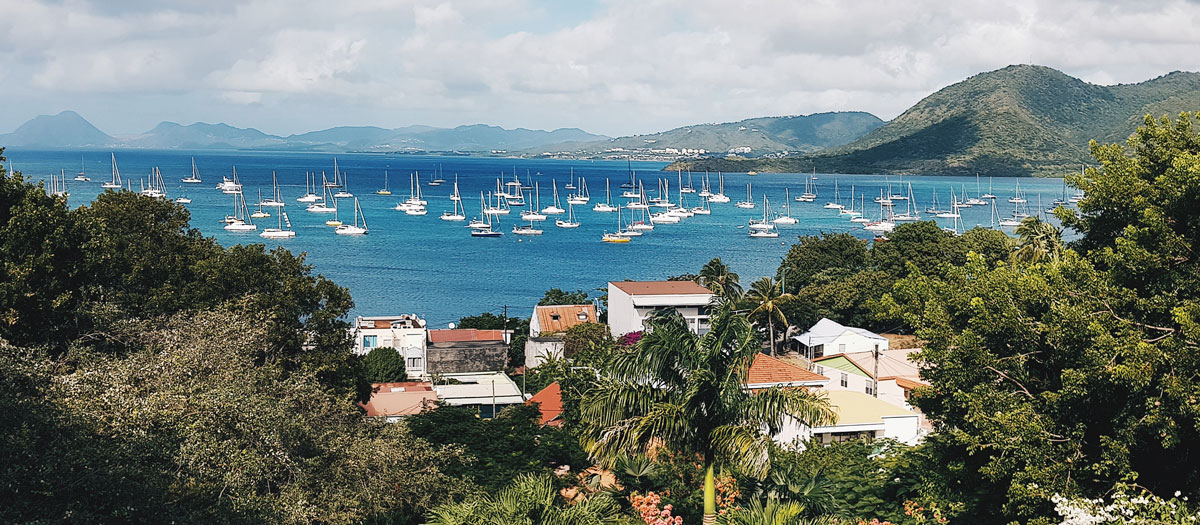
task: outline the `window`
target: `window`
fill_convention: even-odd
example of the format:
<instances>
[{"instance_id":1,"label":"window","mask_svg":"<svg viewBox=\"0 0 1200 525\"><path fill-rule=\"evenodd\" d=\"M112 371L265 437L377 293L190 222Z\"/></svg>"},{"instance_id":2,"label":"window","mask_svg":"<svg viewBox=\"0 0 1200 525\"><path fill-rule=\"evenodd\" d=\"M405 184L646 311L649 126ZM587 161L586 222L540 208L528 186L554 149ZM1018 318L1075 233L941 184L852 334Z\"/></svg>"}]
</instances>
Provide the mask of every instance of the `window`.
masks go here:
<instances>
[{"instance_id":1,"label":"window","mask_svg":"<svg viewBox=\"0 0 1200 525\"><path fill-rule=\"evenodd\" d=\"M407 363L406 367L409 369L420 369L422 366L422 359L419 357L410 357L407 359Z\"/></svg>"},{"instance_id":2,"label":"window","mask_svg":"<svg viewBox=\"0 0 1200 525\"><path fill-rule=\"evenodd\" d=\"M588 320L588 315L586 312L582 311L577 314L577 319L582 322L584 322Z\"/></svg>"},{"instance_id":3,"label":"window","mask_svg":"<svg viewBox=\"0 0 1200 525\"><path fill-rule=\"evenodd\" d=\"M874 381L868 380L866 383L865 389L865 393L869 395L874 395L874 391L875 383Z\"/></svg>"},{"instance_id":4,"label":"window","mask_svg":"<svg viewBox=\"0 0 1200 525\"><path fill-rule=\"evenodd\" d=\"M824 356L823 349L823 345L815 345L812 349L812 358L818 358Z\"/></svg>"},{"instance_id":5,"label":"window","mask_svg":"<svg viewBox=\"0 0 1200 525\"><path fill-rule=\"evenodd\" d=\"M369 350L374 348L378 346L378 336L374 335L363 335L363 345L364 350Z\"/></svg>"},{"instance_id":6,"label":"window","mask_svg":"<svg viewBox=\"0 0 1200 525\"><path fill-rule=\"evenodd\" d=\"M556 322L560 320L560 315L556 313L552 313L551 316L551 320Z\"/></svg>"},{"instance_id":7,"label":"window","mask_svg":"<svg viewBox=\"0 0 1200 525\"><path fill-rule=\"evenodd\" d=\"M846 344L839 344L839 353L845 353L846 351Z\"/></svg>"},{"instance_id":8,"label":"window","mask_svg":"<svg viewBox=\"0 0 1200 525\"><path fill-rule=\"evenodd\" d=\"M842 372L840 378L840 386L844 388L848 387L848 373Z\"/></svg>"}]
</instances>

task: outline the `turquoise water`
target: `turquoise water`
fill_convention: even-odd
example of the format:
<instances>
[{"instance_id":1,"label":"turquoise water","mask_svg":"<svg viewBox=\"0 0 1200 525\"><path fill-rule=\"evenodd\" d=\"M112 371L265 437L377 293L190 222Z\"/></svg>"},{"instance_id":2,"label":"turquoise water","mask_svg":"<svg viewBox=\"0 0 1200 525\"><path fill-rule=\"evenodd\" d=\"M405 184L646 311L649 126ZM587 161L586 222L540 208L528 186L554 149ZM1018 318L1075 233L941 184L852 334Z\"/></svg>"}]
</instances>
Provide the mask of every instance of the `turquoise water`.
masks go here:
<instances>
[{"instance_id":1,"label":"turquoise water","mask_svg":"<svg viewBox=\"0 0 1200 525\"><path fill-rule=\"evenodd\" d=\"M674 225L663 225L626 245L600 242L602 232L616 229L616 214L592 212L591 205L604 200L605 177L611 180L615 203L628 176L626 162L354 154L337 154L338 167L348 174L349 190L360 198L371 233L361 237L338 236L324 224L329 215L309 213L295 199L304 194L304 171L333 172L333 158L330 154L238 152L120 151L115 153L123 178L145 177L155 165L161 169L171 199L181 194L180 178L187 176L194 156L204 182L181 188L191 200L192 225L225 245L259 243L305 253L316 271L351 289L357 316L416 312L437 326L484 311L499 313L506 304L510 315L527 316L547 288L596 290L611 280L653 280L696 271L711 258L720 257L748 282L773 273L796 236L846 231L867 239L873 235L821 205L833 198L835 180L844 203L852 190L865 193L867 217L877 217L879 206L871 201L891 183L894 193L905 192L911 182L919 209L927 207L935 190L943 206L949 202L949 190L977 195L975 178L905 176L902 188L894 176L817 174L818 199L813 203L791 203L791 213L800 223L781 227L778 239L748 239L746 221L762 217L762 196L766 193L775 211L783 207L785 187L793 198L803 192L806 174L725 174L725 191L732 203L712 205L713 215L692 217ZM498 176L528 178L540 183L543 208L551 203L550 182L557 180L565 209L568 191L563 189L572 171L587 180L592 202L575 209L580 229L558 229L551 219L541 224L546 233L537 237L515 236L510 230L519 220L520 207L500 219L503 238L471 238L464 223L444 222L437 217L452 206L449 197L457 174L468 218L479 215L479 192L494 190ZM270 242L253 233L237 234L224 231L219 219L232 212L232 197L213 188L235 165L249 203L256 202L259 188L269 196L272 170L276 171L297 238ZM109 151L31 151L12 149L5 152L15 169L36 180L66 170L72 207L91 202L111 175ZM1019 179L1033 215L1040 195L1045 208L1063 193L1061 179ZM392 208L409 196L409 173L420 172L429 215L409 216ZM659 176L669 178L675 195L677 174L661 172L662 163L636 162L631 165L650 192ZM1011 215L1013 205L1007 203L1018 180L997 178L990 182L1002 217ZM965 227L990 224L990 205L962 210ZM752 183L756 209L739 209L732 204L746 197L746 183ZM426 185L439 167L447 182L438 188ZM385 169L389 174L391 197L373 193L383 186ZM80 170L81 158L91 183L69 180ZM343 200L341 218L350 223L352 204ZM275 217L255 220L260 229L275 226ZM692 174L693 185L699 189L703 174ZM691 207L701 203L695 194L686 196ZM988 192L989 179L981 179L979 191ZM950 219L937 219L944 226L951 226ZM717 177L709 176L715 191Z\"/></svg>"}]
</instances>

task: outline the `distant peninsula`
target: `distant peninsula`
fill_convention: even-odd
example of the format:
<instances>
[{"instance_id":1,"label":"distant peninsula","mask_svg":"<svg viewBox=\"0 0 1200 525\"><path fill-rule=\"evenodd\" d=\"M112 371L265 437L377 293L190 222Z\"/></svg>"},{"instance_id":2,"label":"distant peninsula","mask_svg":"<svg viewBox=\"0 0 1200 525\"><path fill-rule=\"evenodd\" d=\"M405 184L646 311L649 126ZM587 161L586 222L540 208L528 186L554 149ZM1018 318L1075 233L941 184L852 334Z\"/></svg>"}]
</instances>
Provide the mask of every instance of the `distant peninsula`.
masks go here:
<instances>
[{"instance_id":1,"label":"distant peninsula","mask_svg":"<svg viewBox=\"0 0 1200 525\"><path fill-rule=\"evenodd\" d=\"M942 175L1059 176L1078 170L1081 164L1092 162L1087 144L1093 139L1103 143L1123 141L1143 122L1145 115L1176 117L1180 112L1200 110L1200 73L1174 72L1142 83L1108 86L1093 85L1046 66L1016 65L974 76L933 93L886 124L845 145L803 155L783 156L726 155L681 160L665 167L669 170L804 173L814 170L824 173L889 173Z\"/></svg>"}]
</instances>

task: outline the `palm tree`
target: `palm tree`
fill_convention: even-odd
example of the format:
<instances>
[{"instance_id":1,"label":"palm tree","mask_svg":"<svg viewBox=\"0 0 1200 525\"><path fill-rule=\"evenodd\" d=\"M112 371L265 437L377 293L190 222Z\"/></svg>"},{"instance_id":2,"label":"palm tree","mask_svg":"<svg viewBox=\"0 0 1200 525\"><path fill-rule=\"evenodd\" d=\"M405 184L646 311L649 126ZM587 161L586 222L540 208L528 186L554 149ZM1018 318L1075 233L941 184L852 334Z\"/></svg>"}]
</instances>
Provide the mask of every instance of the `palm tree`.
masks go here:
<instances>
[{"instance_id":1,"label":"palm tree","mask_svg":"<svg viewBox=\"0 0 1200 525\"><path fill-rule=\"evenodd\" d=\"M1016 260L1033 263L1039 262L1045 259L1057 260L1063 249L1061 230L1035 216L1024 218L1015 231L1018 236L1018 250L1012 255Z\"/></svg>"},{"instance_id":2,"label":"palm tree","mask_svg":"<svg viewBox=\"0 0 1200 525\"><path fill-rule=\"evenodd\" d=\"M766 317L769 331L770 347L770 352L773 357L776 353L775 349L774 324L777 319L785 328L788 322L781 307L795 300L795 295L783 293L782 286L768 277L764 277L752 284L750 289L746 294L746 299L756 306L749 312L752 318Z\"/></svg>"},{"instance_id":3,"label":"palm tree","mask_svg":"<svg viewBox=\"0 0 1200 525\"><path fill-rule=\"evenodd\" d=\"M697 282L728 302L734 302L741 297L743 290L740 284L738 275L730 270L729 266L723 263L720 258L714 258L704 265L697 277Z\"/></svg>"},{"instance_id":4,"label":"palm tree","mask_svg":"<svg viewBox=\"0 0 1200 525\"><path fill-rule=\"evenodd\" d=\"M429 525L502 525L517 524L540 525L582 525L618 523L620 506L609 494L602 493L569 506L557 505L559 496L549 475L526 474L516 478L512 483L499 491L495 496L485 495L457 503L448 503L436 507L428 518Z\"/></svg>"},{"instance_id":5,"label":"palm tree","mask_svg":"<svg viewBox=\"0 0 1200 525\"><path fill-rule=\"evenodd\" d=\"M830 424L836 417L823 396L801 389L768 388L751 394L746 388L748 368L760 351L750 324L745 317L734 313L730 304L722 304L711 321L711 330L702 337L692 333L683 317L673 310L658 311L647 319L648 331L636 345L614 356L598 387L586 393L582 401L583 441L594 458L608 466L627 454L645 454L651 457L665 449L695 458L704 465L704 525L716 523L715 467L738 467L743 474L760 478L768 474L771 436L779 432L789 417L809 426Z\"/></svg>"}]
</instances>

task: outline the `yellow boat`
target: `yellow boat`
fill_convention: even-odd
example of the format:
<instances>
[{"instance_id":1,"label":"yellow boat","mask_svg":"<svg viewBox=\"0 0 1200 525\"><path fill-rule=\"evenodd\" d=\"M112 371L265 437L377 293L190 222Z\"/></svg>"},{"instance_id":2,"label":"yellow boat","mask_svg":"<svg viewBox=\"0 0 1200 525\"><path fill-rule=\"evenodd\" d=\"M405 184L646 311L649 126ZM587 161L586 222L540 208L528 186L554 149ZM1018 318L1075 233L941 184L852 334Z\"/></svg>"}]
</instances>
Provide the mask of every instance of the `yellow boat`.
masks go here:
<instances>
[{"instance_id":1,"label":"yellow boat","mask_svg":"<svg viewBox=\"0 0 1200 525\"><path fill-rule=\"evenodd\" d=\"M329 220L324 223L328 226L334 227L339 226L343 224L340 220L332 219L334 220Z\"/></svg>"},{"instance_id":2,"label":"yellow boat","mask_svg":"<svg viewBox=\"0 0 1200 525\"><path fill-rule=\"evenodd\" d=\"M629 243L631 239L627 237L617 236L619 235L613 234L605 233L602 238L602 242L615 243Z\"/></svg>"},{"instance_id":3,"label":"yellow boat","mask_svg":"<svg viewBox=\"0 0 1200 525\"><path fill-rule=\"evenodd\" d=\"M747 175L753 176L758 174L758 172L756 171L750 171L746 173L748 174Z\"/></svg>"}]
</instances>

